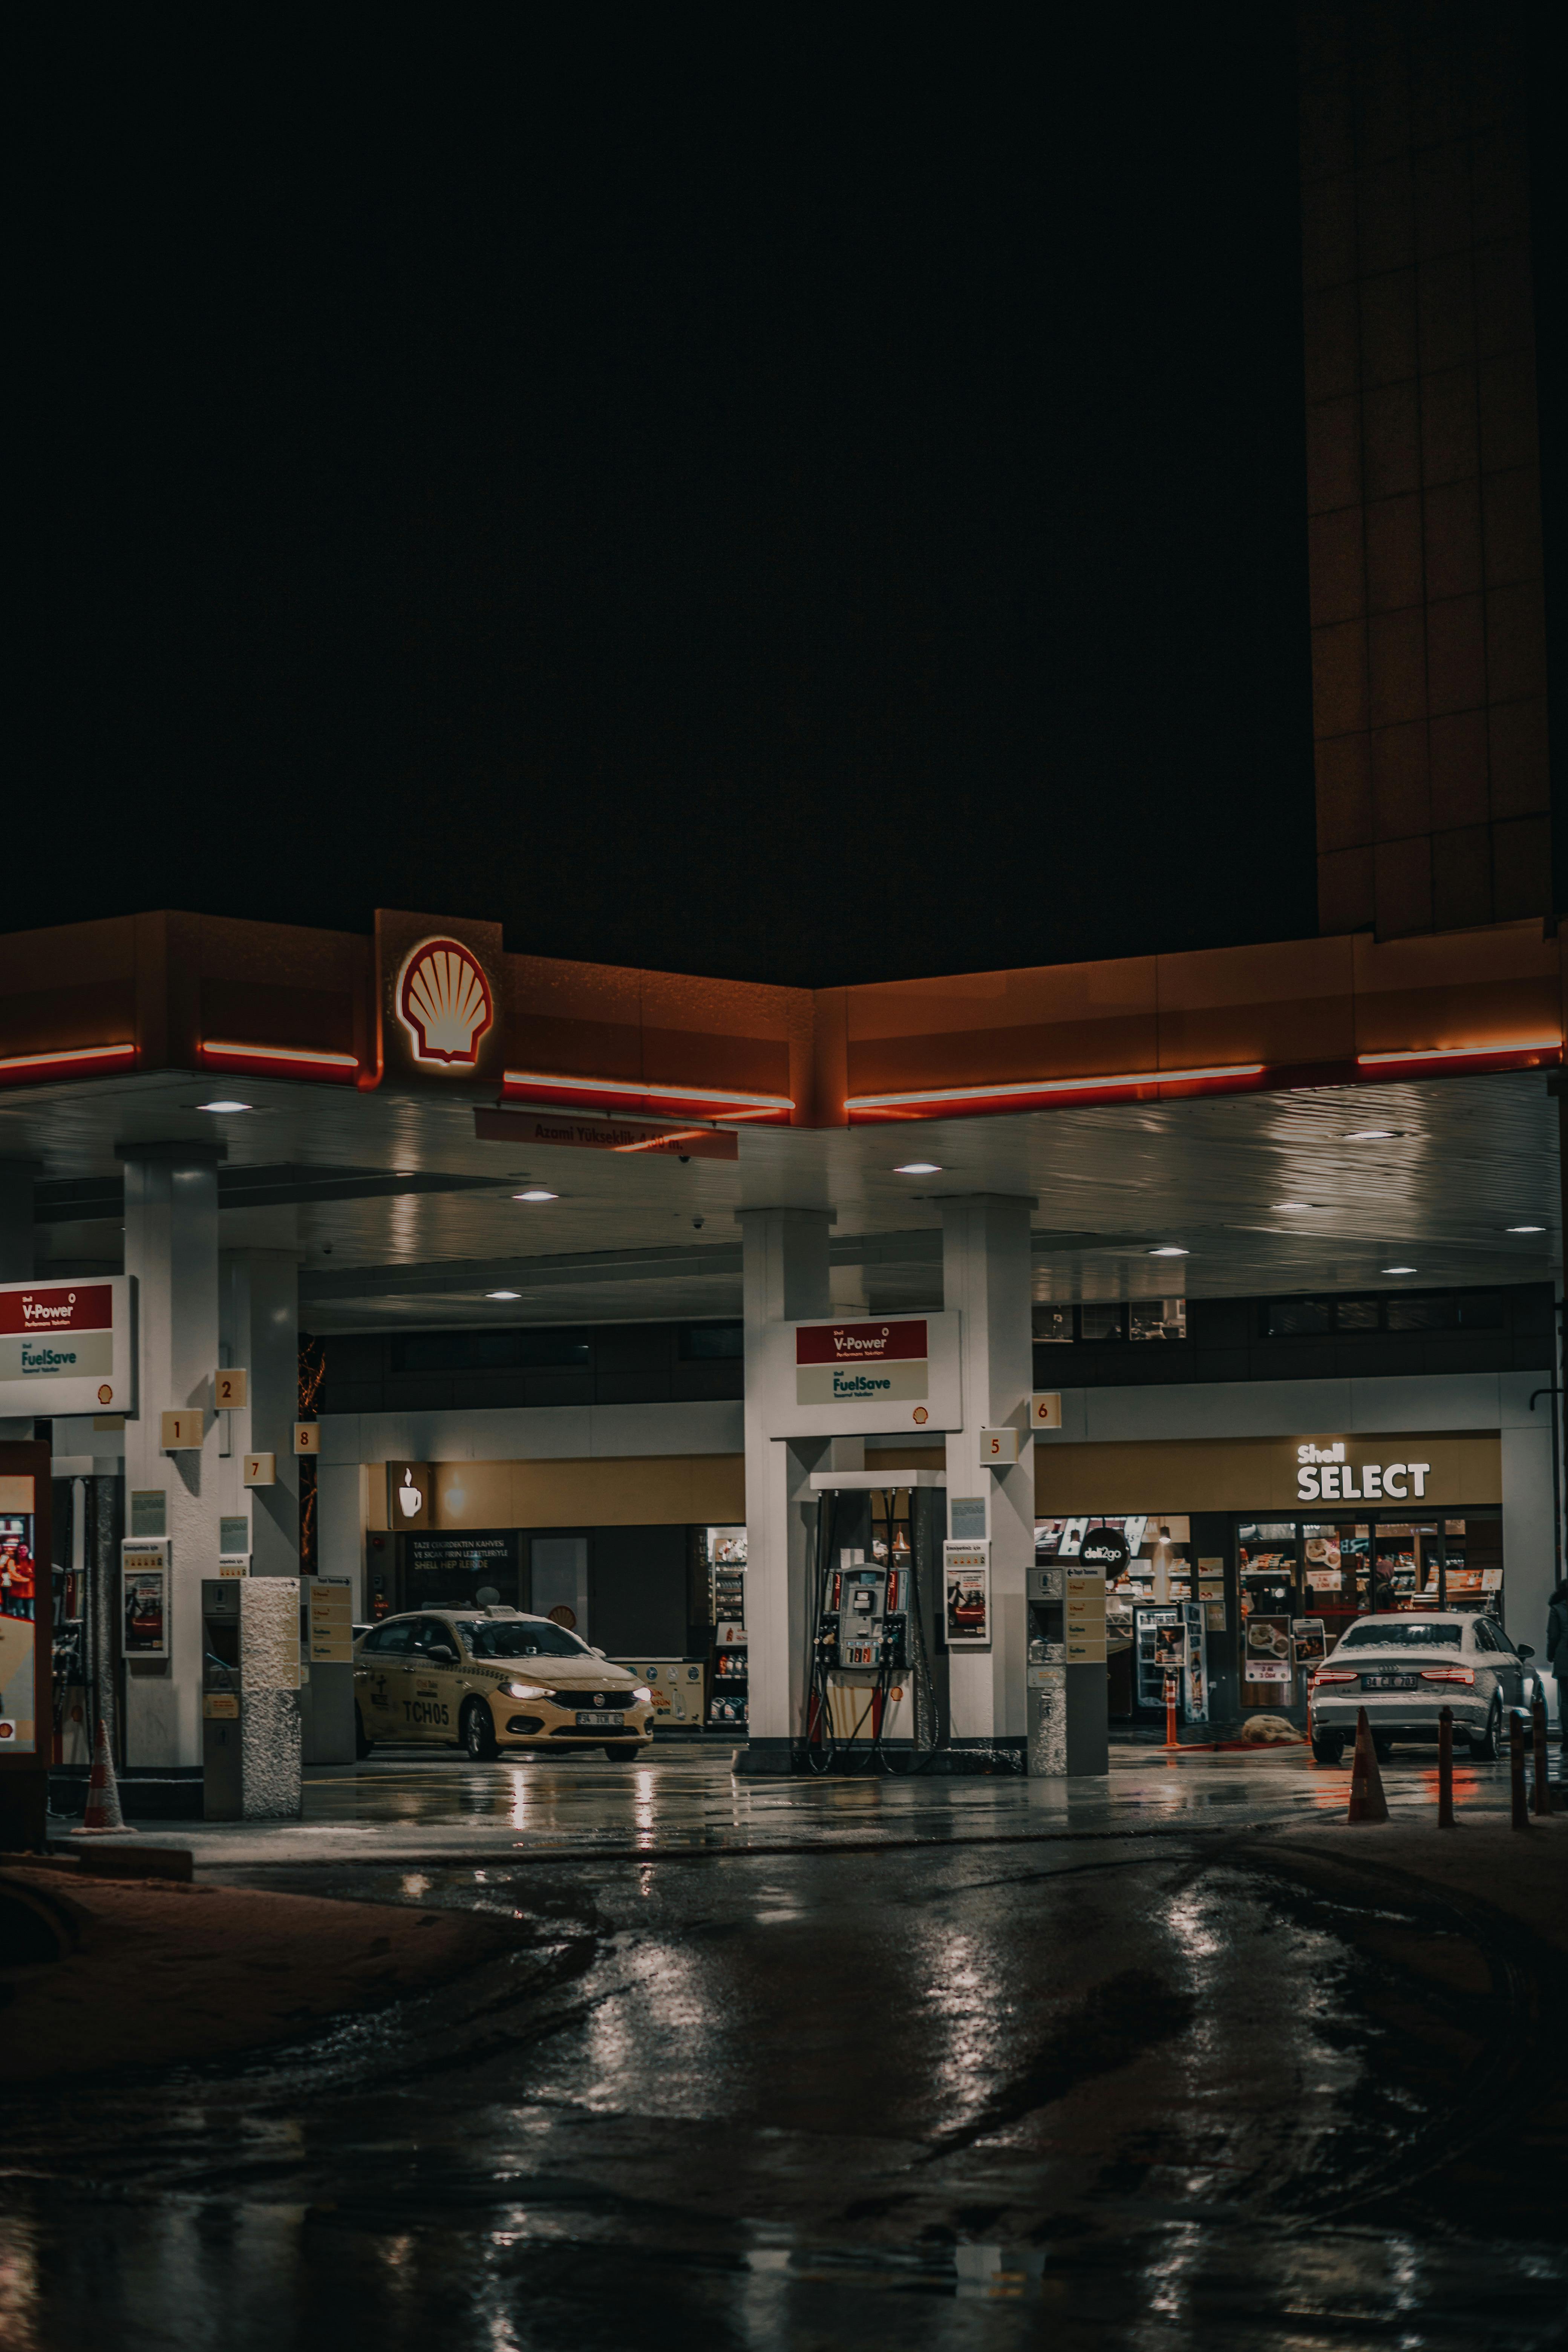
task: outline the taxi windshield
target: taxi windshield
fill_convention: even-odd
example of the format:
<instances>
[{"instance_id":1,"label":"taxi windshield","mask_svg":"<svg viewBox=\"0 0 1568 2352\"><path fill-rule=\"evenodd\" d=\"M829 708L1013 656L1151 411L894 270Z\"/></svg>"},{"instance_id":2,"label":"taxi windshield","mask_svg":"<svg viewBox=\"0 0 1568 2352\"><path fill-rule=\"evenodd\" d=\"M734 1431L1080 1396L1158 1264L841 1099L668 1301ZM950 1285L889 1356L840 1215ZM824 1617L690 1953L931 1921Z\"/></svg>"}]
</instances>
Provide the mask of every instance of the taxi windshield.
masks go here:
<instances>
[{"instance_id":1,"label":"taxi windshield","mask_svg":"<svg viewBox=\"0 0 1568 2352\"><path fill-rule=\"evenodd\" d=\"M585 1645L574 1633L548 1620L541 1619L461 1621L460 1629L467 1646L475 1657L510 1660L536 1656L574 1657L587 1654Z\"/></svg>"}]
</instances>

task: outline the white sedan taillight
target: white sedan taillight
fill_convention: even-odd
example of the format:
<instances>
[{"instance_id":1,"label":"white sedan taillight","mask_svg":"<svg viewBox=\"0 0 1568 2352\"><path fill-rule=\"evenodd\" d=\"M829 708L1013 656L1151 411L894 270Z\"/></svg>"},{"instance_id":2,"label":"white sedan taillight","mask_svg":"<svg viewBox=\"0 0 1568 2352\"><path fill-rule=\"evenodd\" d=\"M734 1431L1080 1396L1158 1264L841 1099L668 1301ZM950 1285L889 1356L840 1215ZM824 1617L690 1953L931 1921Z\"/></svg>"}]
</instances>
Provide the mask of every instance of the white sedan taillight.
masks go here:
<instances>
[{"instance_id":1,"label":"white sedan taillight","mask_svg":"<svg viewBox=\"0 0 1568 2352\"><path fill-rule=\"evenodd\" d=\"M1360 1678L1356 1671L1342 1670L1324 1667L1319 1669L1313 1677L1313 1687L1325 1684L1347 1684L1355 1682Z\"/></svg>"},{"instance_id":2,"label":"white sedan taillight","mask_svg":"<svg viewBox=\"0 0 1568 2352\"><path fill-rule=\"evenodd\" d=\"M1473 1685L1475 1677L1472 1670L1457 1665L1421 1669L1421 1680L1430 1682Z\"/></svg>"}]
</instances>

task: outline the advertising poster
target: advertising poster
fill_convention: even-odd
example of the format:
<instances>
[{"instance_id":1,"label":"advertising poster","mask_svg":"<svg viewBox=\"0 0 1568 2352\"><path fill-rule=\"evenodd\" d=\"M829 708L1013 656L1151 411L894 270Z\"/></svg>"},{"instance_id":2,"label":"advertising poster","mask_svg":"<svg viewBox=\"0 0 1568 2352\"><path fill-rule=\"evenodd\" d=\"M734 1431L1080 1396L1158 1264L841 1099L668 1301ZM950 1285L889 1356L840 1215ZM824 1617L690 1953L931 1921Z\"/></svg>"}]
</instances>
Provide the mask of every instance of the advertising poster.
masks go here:
<instances>
[{"instance_id":1,"label":"advertising poster","mask_svg":"<svg viewBox=\"0 0 1568 2352\"><path fill-rule=\"evenodd\" d=\"M1208 1718L1205 1626L1205 1604L1201 1601L1189 1601L1182 1605L1185 1639L1185 1659L1183 1693L1185 1719L1190 1723L1205 1723Z\"/></svg>"},{"instance_id":2,"label":"advertising poster","mask_svg":"<svg viewBox=\"0 0 1568 2352\"><path fill-rule=\"evenodd\" d=\"M956 1542L949 1539L943 1543L943 1621L946 1643L950 1649L985 1648L991 1645L989 1613L989 1541Z\"/></svg>"},{"instance_id":3,"label":"advertising poster","mask_svg":"<svg viewBox=\"0 0 1568 2352\"><path fill-rule=\"evenodd\" d=\"M1152 1663L1156 1673L1166 1674L1186 1671L1187 1628L1178 1618L1175 1622L1157 1624L1153 1629L1153 1651Z\"/></svg>"},{"instance_id":4,"label":"advertising poster","mask_svg":"<svg viewBox=\"0 0 1568 2352\"><path fill-rule=\"evenodd\" d=\"M1254 1614L1247 1620L1245 1678L1251 1683L1289 1686L1292 1679L1291 1646L1291 1626L1289 1617Z\"/></svg>"},{"instance_id":5,"label":"advertising poster","mask_svg":"<svg viewBox=\"0 0 1568 2352\"><path fill-rule=\"evenodd\" d=\"M1292 1631L1293 1662L1296 1667L1310 1669L1321 1664L1326 1654L1327 1648L1325 1625L1322 1620L1304 1618L1295 1621Z\"/></svg>"},{"instance_id":6,"label":"advertising poster","mask_svg":"<svg viewBox=\"0 0 1568 2352\"><path fill-rule=\"evenodd\" d=\"M33 1549L33 1520L31 1513L6 1513L0 1517L0 1748L11 1754L37 1752L36 1630L37 1577Z\"/></svg>"},{"instance_id":7,"label":"advertising poster","mask_svg":"<svg viewBox=\"0 0 1568 2352\"><path fill-rule=\"evenodd\" d=\"M167 1542L126 1540L122 1546L122 1654L128 1658L162 1658L169 1656L168 1597L169 1565Z\"/></svg>"}]
</instances>

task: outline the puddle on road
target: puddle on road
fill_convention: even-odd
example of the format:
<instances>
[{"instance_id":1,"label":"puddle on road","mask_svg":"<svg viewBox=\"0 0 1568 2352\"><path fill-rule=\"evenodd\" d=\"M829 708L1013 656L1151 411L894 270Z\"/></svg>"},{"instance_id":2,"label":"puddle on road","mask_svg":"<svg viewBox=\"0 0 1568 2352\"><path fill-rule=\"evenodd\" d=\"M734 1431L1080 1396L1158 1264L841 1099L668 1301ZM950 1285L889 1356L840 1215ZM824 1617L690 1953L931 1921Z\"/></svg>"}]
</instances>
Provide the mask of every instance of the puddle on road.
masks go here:
<instances>
[{"instance_id":1,"label":"puddle on road","mask_svg":"<svg viewBox=\"0 0 1568 2352\"><path fill-rule=\"evenodd\" d=\"M979 2237L875 2248L840 2240L781 2242L776 2232L738 2229L700 2250L623 2232L612 2200L591 2213L567 2186L552 2216L547 2182L536 2202L466 2229L441 2220L378 2232L320 2207L183 2201L153 2209L53 2199L0 2220L0 2337L11 2352L58 2352L100 2341L112 2310L116 2352L340 2352L343 2344L374 2343L393 2351L452 2344L510 2352L570 2344L578 2352L697 2345L769 2352L852 2343L862 2352L967 2352L968 2347L1047 2344L1070 2352L1140 2352L1167 2345L1210 2352L1286 2352L1396 2346L1421 2352L1557 2352L1563 2341L1563 2263L1543 2250L1423 2246L1376 2233L1242 2231L1186 2222L1016 2244Z\"/></svg>"},{"instance_id":2,"label":"puddle on road","mask_svg":"<svg viewBox=\"0 0 1568 2352\"><path fill-rule=\"evenodd\" d=\"M1518 2155L1555 2033L1550 1988L1525 1948L1469 1923L1442 1897L1258 1841L1224 1853L1197 1839L1144 1853L986 1853L794 1860L726 1869L366 1864L334 1875L338 1894L512 1912L517 1948L418 2000L342 2023L308 2042L169 2080L115 2080L14 2102L0 2170L0 2341L8 2352L280 2352L481 2345L489 2352L640 2352L668 2344L728 2352L1035 2346L1098 2352L1561 2352L1567 2262L1549 2190ZM1490 2157L1474 2131L1478 2092L1506 2125Z\"/></svg>"}]
</instances>

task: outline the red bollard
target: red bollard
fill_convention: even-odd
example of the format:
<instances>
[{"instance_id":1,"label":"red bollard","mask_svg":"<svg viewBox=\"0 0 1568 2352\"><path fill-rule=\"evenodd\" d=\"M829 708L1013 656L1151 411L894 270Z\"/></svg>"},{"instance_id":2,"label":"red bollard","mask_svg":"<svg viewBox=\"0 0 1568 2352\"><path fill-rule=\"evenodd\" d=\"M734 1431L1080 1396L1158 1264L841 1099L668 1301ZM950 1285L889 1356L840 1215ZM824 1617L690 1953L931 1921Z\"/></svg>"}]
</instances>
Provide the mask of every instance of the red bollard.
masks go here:
<instances>
[{"instance_id":1,"label":"red bollard","mask_svg":"<svg viewBox=\"0 0 1568 2352\"><path fill-rule=\"evenodd\" d=\"M1351 1823L1388 1822L1389 1816L1367 1711L1364 1706L1358 1709L1357 1727L1346 1821Z\"/></svg>"},{"instance_id":2,"label":"red bollard","mask_svg":"<svg viewBox=\"0 0 1568 2352\"><path fill-rule=\"evenodd\" d=\"M1550 1814L1552 1810L1552 1800L1548 1770L1547 1753L1547 1717L1544 1696L1537 1689L1531 1705L1534 1783L1532 1796L1532 1809L1537 1815Z\"/></svg>"},{"instance_id":3,"label":"red bollard","mask_svg":"<svg viewBox=\"0 0 1568 2352\"><path fill-rule=\"evenodd\" d=\"M1515 1713L1510 1716L1510 1768L1511 1826L1516 1830L1525 1830L1531 1825L1525 1788L1523 1724L1520 1716Z\"/></svg>"},{"instance_id":4,"label":"red bollard","mask_svg":"<svg viewBox=\"0 0 1568 2352\"><path fill-rule=\"evenodd\" d=\"M1451 1707L1445 1706L1439 1711L1438 1781L1438 1828L1451 1828L1457 1825L1454 1807L1453 1786L1453 1717Z\"/></svg>"},{"instance_id":5,"label":"red bollard","mask_svg":"<svg viewBox=\"0 0 1568 2352\"><path fill-rule=\"evenodd\" d=\"M1165 1746L1167 1749L1176 1749L1179 1745L1176 1715L1176 1698L1177 1684L1174 1676L1167 1675L1164 1680L1164 1694L1166 1712L1166 1734Z\"/></svg>"}]
</instances>

